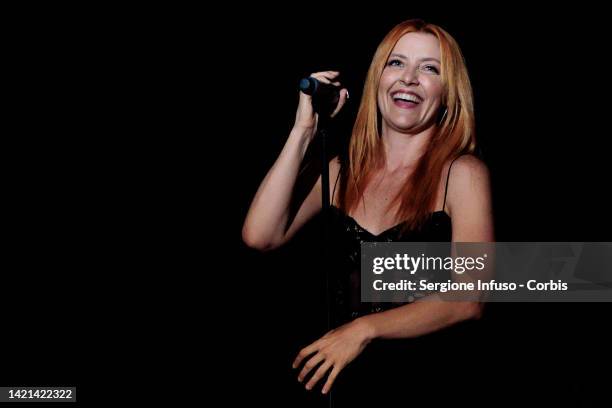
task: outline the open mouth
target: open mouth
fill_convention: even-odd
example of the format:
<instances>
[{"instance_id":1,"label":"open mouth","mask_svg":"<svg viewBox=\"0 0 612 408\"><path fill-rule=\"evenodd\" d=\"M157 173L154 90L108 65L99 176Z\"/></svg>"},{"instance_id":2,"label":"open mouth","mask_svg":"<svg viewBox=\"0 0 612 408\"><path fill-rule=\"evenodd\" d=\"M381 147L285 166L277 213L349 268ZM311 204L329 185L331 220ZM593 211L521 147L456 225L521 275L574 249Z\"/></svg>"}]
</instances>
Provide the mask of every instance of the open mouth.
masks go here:
<instances>
[{"instance_id":1,"label":"open mouth","mask_svg":"<svg viewBox=\"0 0 612 408\"><path fill-rule=\"evenodd\" d=\"M405 92L395 92L392 97L394 104L402 108L412 108L416 106L421 103L421 98L417 95L413 93Z\"/></svg>"}]
</instances>

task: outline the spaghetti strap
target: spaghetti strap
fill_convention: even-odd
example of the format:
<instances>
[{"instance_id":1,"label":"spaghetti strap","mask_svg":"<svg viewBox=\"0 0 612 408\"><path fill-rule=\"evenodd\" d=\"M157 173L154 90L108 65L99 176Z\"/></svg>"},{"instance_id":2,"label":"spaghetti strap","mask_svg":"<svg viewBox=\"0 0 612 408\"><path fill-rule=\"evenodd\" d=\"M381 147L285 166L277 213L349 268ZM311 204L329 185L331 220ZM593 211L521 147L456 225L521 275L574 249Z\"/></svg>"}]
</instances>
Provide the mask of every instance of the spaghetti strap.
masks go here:
<instances>
[{"instance_id":1,"label":"spaghetti strap","mask_svg":"<svg viewBox=\"0 0 612 408\"><path fill-rule=\"evenodd\" d=\"M445 211L445 205L448 189L448 185L450 176L450 172L453 164L455 160L462 156L458 156L454 159L453 159L450 165L448 170L446 183L445 190L444 200L443 204L442 209L441 211Z\"/></svg>"}]
</instances>

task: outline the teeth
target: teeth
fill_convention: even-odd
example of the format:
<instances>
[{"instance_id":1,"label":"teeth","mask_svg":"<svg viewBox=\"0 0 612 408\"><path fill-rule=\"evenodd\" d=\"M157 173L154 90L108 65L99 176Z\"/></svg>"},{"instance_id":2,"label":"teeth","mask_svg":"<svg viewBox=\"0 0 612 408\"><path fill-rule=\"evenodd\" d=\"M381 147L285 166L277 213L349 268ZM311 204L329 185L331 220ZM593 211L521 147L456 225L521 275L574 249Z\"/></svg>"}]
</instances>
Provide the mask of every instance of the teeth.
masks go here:
<instances>
[{"instance_id":1,"label":"teeth","mask_svg":"<svg viewBox=\"0 0 612 408\"><path fill-rule=\"evenodd\" d=\"M419 102L418 97L417 97L414 95L406 93L396 93L393 97L394 100L398 100L399 99L412 102L417 103Z\"/></svg>"}]
</instances>

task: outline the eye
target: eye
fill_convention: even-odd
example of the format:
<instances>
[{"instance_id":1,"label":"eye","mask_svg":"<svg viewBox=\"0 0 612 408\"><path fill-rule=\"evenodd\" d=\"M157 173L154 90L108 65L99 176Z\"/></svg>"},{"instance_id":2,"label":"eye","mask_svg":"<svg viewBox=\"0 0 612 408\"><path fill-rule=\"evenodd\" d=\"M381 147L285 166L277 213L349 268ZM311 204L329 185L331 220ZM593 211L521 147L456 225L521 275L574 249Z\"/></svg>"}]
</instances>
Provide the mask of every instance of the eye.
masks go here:
<instances>
[{"instance_id":1,"label":"eye","mask_svg":"<svg viewBox=\"0 0 612 408\"><path fill-rule=\"evenodd\" d=\"M432 72L436 74L439 74L439 71L437 67L433 65L426 65L422 67L423 70L427 72Z\"/></svg>"},{"instance_id":2,"label":"eye","mask_svg":"<svg viewBox=\"0 0 612 408\"><path fill-rule=\"evenodd\" d=\"M401 63L403 62L398 59L391 59L393 60L388 60L390 61L386 64L389 66L400 66L404 65Z\"/></svg>"}]
</instances>

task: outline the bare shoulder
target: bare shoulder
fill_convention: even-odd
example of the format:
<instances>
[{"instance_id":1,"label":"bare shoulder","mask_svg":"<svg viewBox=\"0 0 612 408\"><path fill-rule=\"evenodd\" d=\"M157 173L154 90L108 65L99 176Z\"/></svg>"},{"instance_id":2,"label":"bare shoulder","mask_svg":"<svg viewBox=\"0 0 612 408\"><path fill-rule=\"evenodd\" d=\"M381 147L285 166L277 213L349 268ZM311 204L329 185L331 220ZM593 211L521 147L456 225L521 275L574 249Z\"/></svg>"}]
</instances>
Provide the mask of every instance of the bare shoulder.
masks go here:
<instances>
[{"instance_id":1,"label":"bare shoulder","mask_svg":"<svg viewBox=\"0 0 612 408\"><path fill-rule=\"evenodd\" d=\"M453 162L449 177L448 192L448 203L450 210L456 213L467 207L476 206L490 200L490 188L489 171L486 165L482 160L471 154L467 154L459 157Z\"/></svg>"},{"instance_id":2,"label":"bare shoulder","mask_svg":"<svg viewBox=\"0 0 612 408\"><path fill-rule=\"evenodd\" d=\"M483 179L489 177L489 172L487 166L482 160L475 156L470 154L466 154L461 156L455 160L452 166L452 177L456 179Z\"/></svg>"},{"instance_id":3,"label":"bare shoulder","mask_svg":"<svg viewBox=\"0 0 612 408\"><path fill-rule=\"evenodd\" d=\"M467 154L459 157L453 162L449 179L449 195L453 190L455 195L471 194L475 190L484 189L488 190L489 186L489 171L486 165L482 160L471 154Z\"/></svg>"},{"instance_id":4,"label":"bare shoulder","mask_svg":"<svg viewBox=\"0 0 612 408\"><path fill-rule=\"evenodd\" d=\"M464 155L455 160L451 169L448 190L448 199L447 203L451 214L453 231L453 241L466 242L489 242L494 241L492 206L488 168L483 161L472 155Z\"/></svg>"}]
</instances>

